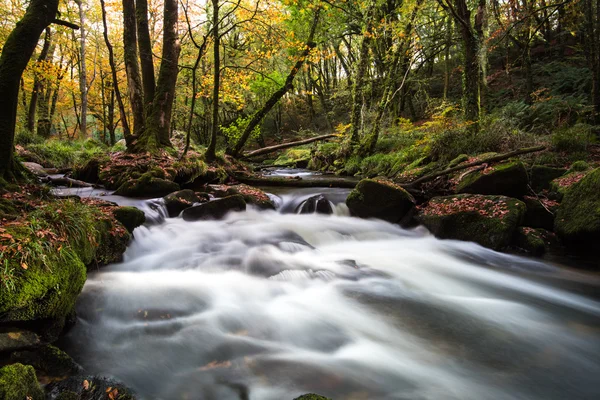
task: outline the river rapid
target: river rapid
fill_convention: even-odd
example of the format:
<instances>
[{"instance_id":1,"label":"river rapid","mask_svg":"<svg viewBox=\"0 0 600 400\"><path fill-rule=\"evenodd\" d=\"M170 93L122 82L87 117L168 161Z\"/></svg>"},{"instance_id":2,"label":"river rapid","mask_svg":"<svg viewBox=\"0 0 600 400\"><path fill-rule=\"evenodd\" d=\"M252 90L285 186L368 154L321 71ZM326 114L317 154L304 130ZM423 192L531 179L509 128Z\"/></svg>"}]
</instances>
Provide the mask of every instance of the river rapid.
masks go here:
<instances>
[{"instance_id":1,"label":"river rapid","mask_svg":"<svg viewBox=\"0 0 600 400\"><path fill-rule=\"evenodd\" d=\"M135 236L122 261L90 274L77 306L78 321L60 345L91 374L115 377L136 391L143 399L262 400L290 399L312 391L338 400L391 399L600 399L600 309L598 276L565 269L550 264L488 250L473 243L437 240L423 229L406 230L386 222L349 217L343 201L349 191L341 189L290 189L273 193L278 205L278 211L260 211L252 208L219 221L184 222L181 218L165 218L159 201L136 202L151 216L150 223L135 230ZM335 205L335 215L300 215L293 212L305 198L323 192ZM133 200L120 199L121 203L134 204Z\"/></svg>"}]
</instances>

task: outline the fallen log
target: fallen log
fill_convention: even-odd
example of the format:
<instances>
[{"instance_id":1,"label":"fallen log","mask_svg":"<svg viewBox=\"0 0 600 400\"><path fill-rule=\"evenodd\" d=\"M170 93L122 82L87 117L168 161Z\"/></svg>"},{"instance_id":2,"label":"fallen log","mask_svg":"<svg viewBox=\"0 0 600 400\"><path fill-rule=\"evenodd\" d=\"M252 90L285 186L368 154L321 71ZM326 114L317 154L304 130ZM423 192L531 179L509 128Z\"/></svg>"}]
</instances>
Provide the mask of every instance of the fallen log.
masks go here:
<instances>
[{"instance_id":1,"label":"fallen log","mask_svg":"<svg viewBox=\"0 0 600 400\"><path fill-rule=\"evenodd\" d=\"M522 148L506 153L486 158L485 159L454 167L426 175L411 182L396 182L406 189L409 188L415 189L417 186L430 181L438 177L447 175L454 172L483 164L497 162L501 161L520 155L542 151L547 148L544 146L535 146L537 147Z\"/></svg>"},{"instance_id":2,"label":"fallen log","mask_svg":"<svg viewBox=\"0 0 600 400\"><path fill-rule=\"evenodd\" d=\"M290 142L277 145L271 146L266 147L243 154L240 159L247 159L258 156L271 153L279 150L311 143L317 141L326 140L333 137L338 136L335 134L328 134L298 141Z\"/></svg>"},{"instance_id":3,"label":"fallen log","mask_svg":"<svg viewBox=\"0 0 600 400\"><path fill-rule=\"evenodd\" d=\"M42 181L55 186L66 186L72 188L78 188L95 187L95 185L82 181L66 177L53 177L47 176L42 179Z\"/></svg>"},{"instance_id":4,"label":"fallen log","mask_svg":"<svg viewBox=\"0 0 600 400\"><path fill-rule=\"evenodd\" d=\"M238 181L253 186L266 186L289 187L321 187L354 188L358 182L356 181L340 178L327 178L327 177L308 179L303 179L299 177L273 177L269 178L238 174L234 174L234 178Z\"/></svg>"}]
</instances>

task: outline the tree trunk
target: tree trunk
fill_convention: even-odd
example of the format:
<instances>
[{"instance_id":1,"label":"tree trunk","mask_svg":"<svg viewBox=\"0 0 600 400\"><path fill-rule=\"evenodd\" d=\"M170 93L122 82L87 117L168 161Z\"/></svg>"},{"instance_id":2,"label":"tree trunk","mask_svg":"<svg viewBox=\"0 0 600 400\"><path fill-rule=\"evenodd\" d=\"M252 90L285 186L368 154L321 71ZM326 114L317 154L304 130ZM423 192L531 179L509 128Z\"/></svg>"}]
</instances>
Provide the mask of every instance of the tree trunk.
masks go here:
<instances>
[{"instance_id":1,"label":"tree trunk","mask_svg":"<svg viewBox=\"0 0 600 400\"><path fill-rule=\"evenodd\" d=\"M75 0L79 10L80 28L80 51L79 74L79 80L81 104L80 121L80 138L87 138L87 109L88 107L87 90L86 55L86 48L85 19L85 12L82 0Z\"/></svg>"},{"instance_id":2,"label":"tree trunk","mask_svg":"<svg viewBox=\"0 0 600 400\"><path fill-rule=\"evenodd\" d=\"M42 81L40 78L38 73L36 71L34 79L33 87L29 105L27 123L27 130L33 133L35 130L35 118L37 107L37 102L39 94L42 89ZM47 61L49 51L52 37L52 33L50 28L48 27L45 34L43 46L42 50L37 60L38 64Z\"/></svg>"},{"instance_id":3,"label":"tree trunk","mask_svg":"<svg viewBox=\"0 0 600 400\"><path fill-rule=\"evenodd\" d=\"M37 45L40 35L54 20L58 9L58 0L31 0L22 19L17 24L6 40L0 56L0 112L0 183L4 180L13 180L18 177L20 167L14 158L13 152L14 148L14 139L20 79Z\"/></svg>"},{"instance_id":4,"label":"tree trunk","mask_svg":"<svg viewBox=\"0 0 600 400\"><path fill-rule=\"evenodd\" d=\"M124 28L123 32L124 54L124 59L128 84L128 91L133 117L133 136L128 139L126 136L127 147L131 149L133 142L133 137L138 137L142 134L145 125L143 95L143 89L138 60L137 51L136 13L134 0L122 0L123 8Z\"/></svg>"},{"instance_id":5,"label":"tree trunk","mask_svg":"<svg viewBox=\"0 0 600 400\"><path fill-rule=\"evenodd\" d=\"M149 106L153 103L155 95L156 85L155 81L151 39L149 33L148 10L148 4L147 0L136 0L135 5L137 28L137 35L143 87L144 99L144 106L147 108L146 115L148 115Z\"/></svg>"},{"instance_id":6,"label":"tree trunk","mask_svg":"<svg viewBox=\"0 0 600 400\"><path fill-rule=\"evenodd\" d=\"M315 12L315 13L309 35L307 40L305 49L300 55L300 57L288 75L283 87L278 90L271 96L260 110L254 114L241 136L233 148L228 149L227 153L235 157L237 157L247 141L250 135L266 115L279 101L287 92L293 88L293 81L296 75L299 71L304 63L310 52L316 45L313 41L319 19L321 9L319 7Z\"/></svg>"},{"instance_id":7,"label":"tree trunk","mask_svg":"<svg viewBox=\"0 0 600 400\"><path fill-rule=\"evenodd\" d=\"M219 21L219 0L212 0L213 10L213 57L214 61L213 86L212 128L211 133L211 139L205 155L208 162L212 162L216 157L216 145L219 128L219 118L218 114L219 110L220 74L220 44Z\"/></svg>"}]
</instances>

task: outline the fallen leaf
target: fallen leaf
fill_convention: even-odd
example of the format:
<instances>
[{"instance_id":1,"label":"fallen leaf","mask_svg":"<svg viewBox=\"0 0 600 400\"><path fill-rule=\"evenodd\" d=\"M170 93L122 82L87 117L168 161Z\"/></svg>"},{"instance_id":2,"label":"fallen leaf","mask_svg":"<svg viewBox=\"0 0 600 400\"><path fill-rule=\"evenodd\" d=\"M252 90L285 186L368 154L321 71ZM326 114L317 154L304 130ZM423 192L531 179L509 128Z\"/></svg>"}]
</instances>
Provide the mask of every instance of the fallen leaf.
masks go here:
<instances>
[{"instance_id":1,"label":"fallen leaf","mask_svg":"<svg viewBox=\"0 0 600 400\"><path fill-rule=\"evenodd\" d=\"M90 384L88 380L84 380L83 383L83 389L87 391L88 389L89 391Z\"/></svg>"},{"instance_id":2,"label":"fallen leaf","mask_svg":"<svg viewBox=\"0 0 600 400\"><path fill-rule=\"evenodd\" d=\"M21 267L25 270L29 269L28 268L28 265L25 263L21 263Z\"/></svg>"}]
</instances>

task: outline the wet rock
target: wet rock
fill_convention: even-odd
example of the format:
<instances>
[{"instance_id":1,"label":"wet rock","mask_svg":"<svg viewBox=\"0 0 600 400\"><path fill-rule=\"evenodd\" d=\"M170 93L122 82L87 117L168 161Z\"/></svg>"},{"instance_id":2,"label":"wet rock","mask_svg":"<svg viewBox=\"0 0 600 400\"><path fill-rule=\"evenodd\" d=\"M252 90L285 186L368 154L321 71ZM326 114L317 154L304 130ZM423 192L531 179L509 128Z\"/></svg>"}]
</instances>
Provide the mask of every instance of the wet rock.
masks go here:
<instances>
[{"instance_id":1,"label":"wet rock","mask_svg":"<svg viewBox=\"0 0 600 400\"><path fill-rule=\"evenodd\" d=\"M352 215L362 218L378 218L393 223L398 223L402 222L409 216L415 205L415 198L400 186L386 180L380 179L365 179L360 181L356 187L347 198L346 203Z\"/></svg>"},{"instance_id":2,"label":"wet rock","mask_svg":"<svg viewBox=\"0 0 600 400\"><path fill-rule=\"evenodd\" d=\"M310 197L304 201L299 208L298 213L303 214L309 214L313 213L324 214L333 214L333 209L330 202L321 194Z\"/></svg>"},{"instance_id":3,"label":"wet rock","mask_svg":"<svg viewBox=\"0 0 600 400\"><path fill-rule=\"evenodd\" d=\"M182 213L182 216L185 221L193 221L209 219L221 219L228 213L234 211L246 211L246 203L242 195L235 195L212 201L185 209Z\"/></svg>"},{"instance_id":4,"label":"wet rock","mask_svg":"<svg viewBox=\"0 0 600 400\"><path fill-rule=\"evenodd\" d=\"M504 195L510 197L520 198L527 193L528 177L527 172L521 161L507 161L486 168L482 170L475 170L462 176L456 188L456 193L464 193L490 195Z\"/></svg>"},{"instance_id":5,"label":"wet rock","mask_svg":"<svg viewBox=\"0 0 600 400\"><path fill-rule=\"evenodd\" d=\"M43 177L48 175L44 167L41 165L37 163L31 162L23 162L22 165L29 170L29 171L38 176Z\"/></svg>"},{"instance_id":6,"label":"wet rock","mask_svg":"<svg viewBox=\"0 0 600 400\"><path fill-rule=\"evenodd\" d=\"M46 388L48 398L59 400L105 400L109 399L128 400L135 400L136 397L133 391L122 384L111 379L103 377L86 375L77 375L61 381L49 384Z\"/></svg>"},{"instance_id":7,"label":"wet rock","mask_svg":"<svg viewBox=\"0 0 600 400\"><path fill-rule=\"evenodd\" d=\"M517 227L522 221L526 208L524 203L518 200L503 196L490 196L464 194L451 196L433 198L422 210L418 218L435 236L444 239L453 239L476 242L483 246L498 250L508 246Z\"/></svg>"},{"instance_id":8,"label":"wet rock","mask_svg":"<svg viewBox=\"0 0 600 400\"><path fill-rule=\"evenodd\" d=\"M195 203L201 202L201 200L192 189L186 189L174 192L164 197L165 206L169 215L169 217L173 218L179 216L180 213L187 208L191 207Z\"/></svg>"},{"instance_id":9,"label":"wet rock","mask_svg":"<svg viewBox=\"0 0 600 400\"><path fill-rule=\"evenodd\" d=\"M588 173L584 171L574 171L553 180L550 185L550 189L551 193L556 200L561 201L565 195L570 190L572 186L576 184L584 178Z\"/></svg>"},{"instance_id":10,"label":"wet rock","mask_svg":"<svg viewBox=\"0 0 600 400\"><path fill-rule=\"evenodd\" d=\"M113 213L114 217L131 233L132 233L134 229L144 224L146 220L144 212L134 207L126 206L114 208Z\"/></svg>"},{"instance_id":11,"label":"wet rock","mask_svg":"<svg viewBox=\"0 0 600 400\"><path fill-rule=\"evenodd\" d=\"M269 209L274 210L275 206L273 202L265 192L260 189L244 184L240 184L228 187L227 187L225 195L229 196L238 194L242 195L247 204L251 204L256 206L262 209Z\"/></svg>"},{"instance_id":12,"label":"wet rock","mask_svg":"<svg viewBox=\"0 0 600 400\"><path fill-rule=\"evenodd\" d=\"M536 229L528 227L519 227L515 232L513 239L513 245L535 256L542 256L556 240L555 235L551 232L544 229Z\"/></svg>"},{"instance_id":13,"label":"wet rock","mask_svg":"<svg viewBox=\"0 0 600 400\"><path fill-rule=\"evenodd\" d=\"M128 197L143 198L149 198L162 197L176 191L180 190L180 186L176 183L165 179L152 176L150 173L146 173L137 179L131 179L122 184L115 192L114 194Z\"/></svg>"},{"instance_id":14,"label":"wet rock","mask_svg":"<svg viewBox=\"0 0 600 400\"><path fill-rule=\"evenodd\" d=\"M32 365L35 369L38 376L42 375L48 377L62 378L68 376L74 375L81 372L81 367L69 356L61 350L51 345L48 345L37 348L15 352L11 354L11 362L20 363L28 365Z\"/></svg>"},{"instance_id":15,"label":"wet rock","mask_svg":"<svg viewBox=\"0 0 600 400\"><path fill-rule=\"evenodd\" d=\"M525 196L523 200L527 209L523 223L524 226L534 228L542 228L548 230L553 230L554 222L559 203L551 200L540 198Z\"/></svg>"},{"instance_id":16,"label":"wet rock","mask_svg":"<svg viewBox=\"0 0 600 400\"><path fill-rule=\"evenodd\" d=\"M93 158L86 163L80 166L75 167L71 175L75 179L90 183L100 183L100 177L99 177L101 165L101 161L95 158Z\"/></svg>"},{"instance_id":17,"label":"wet rock","mask_svg":"<svg viewBox=\"0 0 600 400\"><path fill-rule=\"evenodd\" d=\"M41 342L40 337L36 333L24 330L15 329L5 332L0 332L0 353L5 352L9 352L26 348L38 346Z\"/></svg>"},{"instance_id":18,"label":"wet rock","mask_svg":"<svg viewBox=\"0 0 600 400\"><path fill-rule=\"evenodd\" d=\"M530 170L529 178L531 187L536 193L546 189L550 189L550 183L555 179L565 174L566 169L562 168L558 168L542 165L533 165Z\"/></svg>"},{"instance_id":19,"label":"wet rock","mask_svg":"<svg viewBox=\"0 0 600 400\"><path fill-rule=\"evenodd\" d=\"M596 246L600 237L600 168L597 168L586 175L569 189L564 196L563 200L558 210L555 222L555 232L569 245L575 247L579 247L591 245Z\"/></svg>"},{"instance_id":20,"label":"wet rock","mask_svg":"<svg viewBox=\"0 0 600 400\"><path fill-rule=\"evenodd\" d=\"M0 370L0 399L5 400L23 400L25 399L40 400L44 399L44 394L37 380L34 367L17 363L2 367Z\"/></svg>"},{"instance_id":21,"label":"wet rock","mask_svg":"<svg viewBox=\"0 0 600 400\"><path fill-rule=\"evenodd\" d=\"M311 394L313 393L309 394L306 394L296 398L296 399L293 400L332 400L328 398L317 394Z\"/></svg>"}]
</instances>

